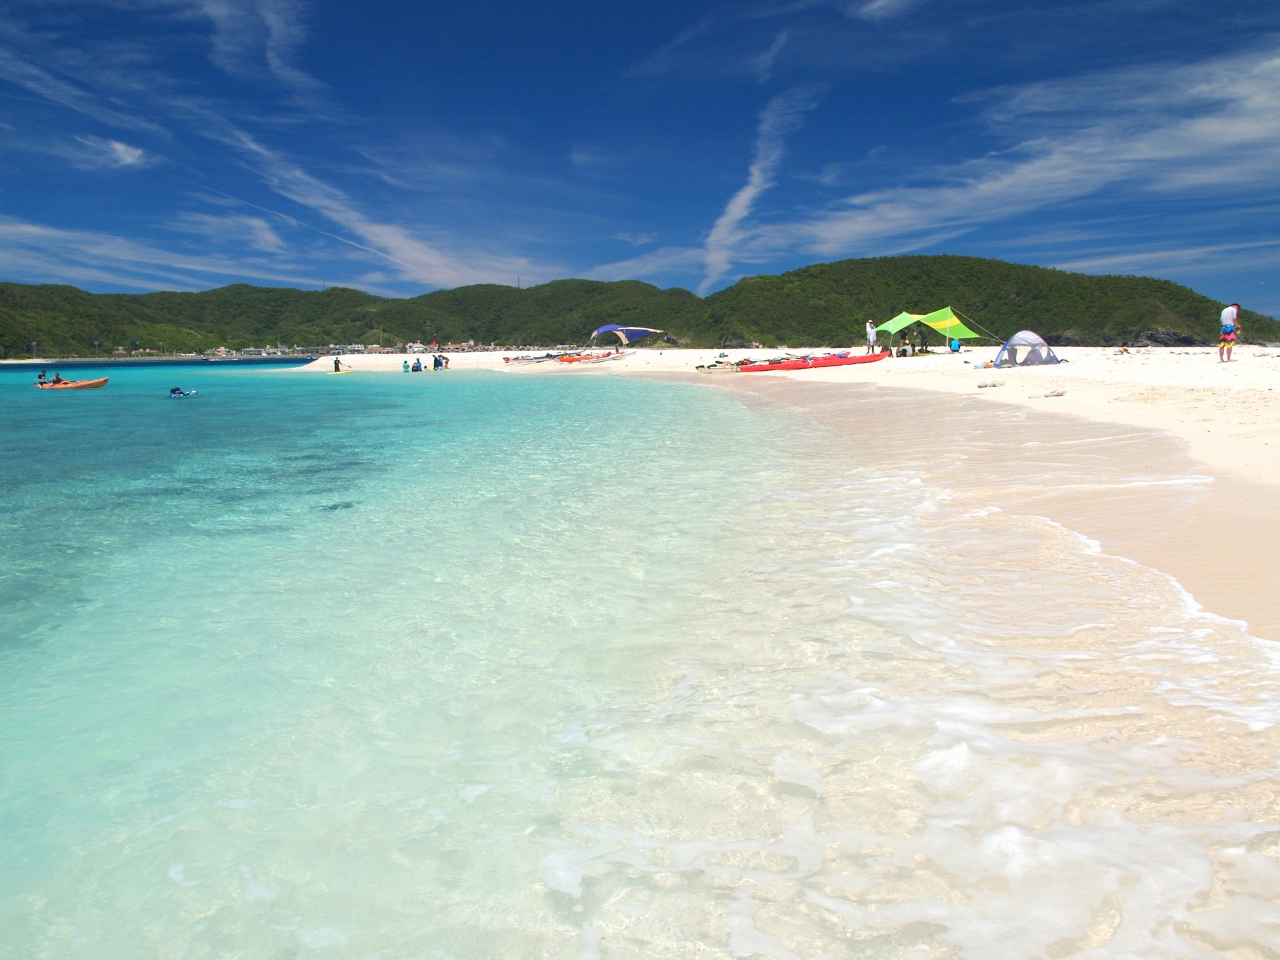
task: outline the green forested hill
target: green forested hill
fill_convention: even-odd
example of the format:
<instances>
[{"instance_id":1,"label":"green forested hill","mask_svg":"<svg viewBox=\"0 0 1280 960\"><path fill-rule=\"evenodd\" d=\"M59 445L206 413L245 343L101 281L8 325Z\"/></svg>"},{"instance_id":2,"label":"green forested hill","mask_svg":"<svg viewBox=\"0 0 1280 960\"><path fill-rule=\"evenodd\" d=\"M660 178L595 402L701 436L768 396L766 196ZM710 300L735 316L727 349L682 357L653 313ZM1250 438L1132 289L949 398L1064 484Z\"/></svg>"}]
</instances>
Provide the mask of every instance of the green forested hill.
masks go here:
<instances>
[{"instance_id":1,"label":"green forested hill","mask_svg":"<svg viewBox=\"0 0 1280 960\"><path fill-rule=\"evenodd\" d=\"M735 331L742 339L762 341L775 337L786 344L855 342L862 334L862 317L884 320L900 312L925 313L948 305L1003 339L1022 329L1033 329L1055 343L1094 345L1132 342L1156 333L1156 339L1177 342L1177 334L1203 343L1216 338L1221 304L1173 282L1133 276L1096 276L961 256L907 256L844 261L817 265L780 275L747 278L705 300L708 325L721 332ZM1280 322L1242 308L1243 326L1247 339L1280 339Z\"/></svg>"},{"instance_id":2,"label":"green forested hill","mask_svg":"<svg viewBox=\"0 0 1280 960\"><path fill-rule=\"evenodd\" d=\"M949 304L1000 339L1027 327L1058 343L1108 344L1150 339L1160 342L1207 342L1215 338L1220 304L1172 282L1129 276L1093 276L977 258L950 256L905 256L842 261L812 266L776 276L751 277L704 299L680 288L665 290L637 281L562 280L527 289L484 284L439 291L409 299L388 299L342 287L316 291L234 285L200 293L92 294L67 286L0 283L0 349L6 357L25 354L33 341L44 356L78 354L109 353L116 347L193 351L219 346L320 345L355 342L462 341L522 345L581 343L601 323L618 322L664 328L688 345L713 346L756 341L769 346L838 346L859 341L867 318L880 322L904 310L920 314ZM1246 340L1280 340L1280 322L1242 310Z\"/></svg>"}]
</instances>

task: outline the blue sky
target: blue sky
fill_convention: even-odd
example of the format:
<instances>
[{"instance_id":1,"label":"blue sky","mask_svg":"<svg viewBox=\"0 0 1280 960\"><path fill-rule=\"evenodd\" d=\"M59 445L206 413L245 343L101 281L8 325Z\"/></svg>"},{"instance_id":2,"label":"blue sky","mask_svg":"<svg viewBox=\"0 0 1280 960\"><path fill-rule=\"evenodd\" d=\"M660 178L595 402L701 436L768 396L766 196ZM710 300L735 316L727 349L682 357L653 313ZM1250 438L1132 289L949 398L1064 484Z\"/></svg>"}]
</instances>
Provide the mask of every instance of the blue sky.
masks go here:
<instances>
[{"instance_id":1,"label":"blue sky","mask_svg":"<svg viewBox=\"0 0 1280 960\"><path fill-rule=\"evenodd\" d=\"M977 254L1068 269L1161 276L1274 315L1280 307L1280 136L1280 3L1255 0L1210 4L1177 0L864 0L722 3L309 2L305 0L9 0L0 10L0 279L69 283L95 290L205 289L232 281L304 286L344 284L400 297L472 282L537 283L560 277L634 278L710 292L745 276L849 257L915 252Z\"/></svg>"}]
</instances>

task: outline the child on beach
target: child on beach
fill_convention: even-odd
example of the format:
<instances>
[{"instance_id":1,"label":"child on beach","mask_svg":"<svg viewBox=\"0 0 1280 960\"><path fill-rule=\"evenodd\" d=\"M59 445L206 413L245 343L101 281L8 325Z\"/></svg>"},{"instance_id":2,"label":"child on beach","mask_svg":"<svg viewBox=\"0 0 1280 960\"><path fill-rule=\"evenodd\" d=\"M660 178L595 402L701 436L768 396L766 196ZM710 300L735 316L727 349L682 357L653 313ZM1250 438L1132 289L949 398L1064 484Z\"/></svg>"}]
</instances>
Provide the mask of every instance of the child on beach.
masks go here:
<instances>
[{"instance_id":1,"label":"child on beach","mask_svg":"<svg viewBox=\"0 0 1280 960\"><path fill-rule=\"evenodd\" d=\"M1238 304L1232 304L1223 309L1220 318L1221 327L1219 349L1219 356L1220 362L1231 362L1231 354L1239 329L1238 317L1240 308Z\"/></svg>"}]
</instances>

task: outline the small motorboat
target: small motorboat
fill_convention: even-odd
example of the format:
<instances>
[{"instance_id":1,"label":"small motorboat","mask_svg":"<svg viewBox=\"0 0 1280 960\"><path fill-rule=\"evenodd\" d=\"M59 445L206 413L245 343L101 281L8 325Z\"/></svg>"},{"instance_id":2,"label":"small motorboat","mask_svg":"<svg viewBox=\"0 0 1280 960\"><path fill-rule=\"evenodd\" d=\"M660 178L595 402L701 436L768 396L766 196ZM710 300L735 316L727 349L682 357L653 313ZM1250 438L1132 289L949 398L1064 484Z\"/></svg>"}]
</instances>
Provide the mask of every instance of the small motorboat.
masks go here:
<instances>
[{"instance_id":1,"label":"small motorboat","mask_svg":"<svg viewBox=\"0 0 1280 960\"><path fill-rule=\"evenodd\" d=\"M109 377L95 379L74 381L75 380L52 380L36 383L35 386L40 389L93 389L100 388L107 384Z\"/></svg>"}]
</instances>

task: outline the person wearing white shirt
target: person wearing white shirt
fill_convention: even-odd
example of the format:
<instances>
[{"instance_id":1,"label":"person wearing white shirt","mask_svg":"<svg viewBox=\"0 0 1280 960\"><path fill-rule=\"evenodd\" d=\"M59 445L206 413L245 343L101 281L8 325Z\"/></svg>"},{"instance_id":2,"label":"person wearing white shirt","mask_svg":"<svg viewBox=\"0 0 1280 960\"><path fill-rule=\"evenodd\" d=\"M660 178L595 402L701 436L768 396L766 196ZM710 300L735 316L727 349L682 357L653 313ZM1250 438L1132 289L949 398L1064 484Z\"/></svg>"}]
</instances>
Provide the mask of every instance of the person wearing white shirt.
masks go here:
<instances>
[{"instance_id":1,"label":"person wearing white shirt","mask_svg":"<svg viewBox=\"0 0 1280 960\"><path fill-rule=\"evenodd\" d=\"M1231 304L1222 310L1220 317L1220 329L1219 356L1220 362L1231 362L1231 353L1239 332L1239 304Z\"/></svg>"},{"instance_id":2,"label":"person wearing white shirt","mask_svg":"<svg viewBox=\"0 0 1280 960\"><path fill-rule=\"evenodd\" d=\"M866 336L867 348L866 352L869 354L876 352L876 326L873 321L869 320L866 323Z\"/></svg>"}]
</instances>

